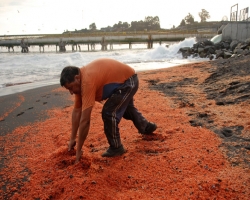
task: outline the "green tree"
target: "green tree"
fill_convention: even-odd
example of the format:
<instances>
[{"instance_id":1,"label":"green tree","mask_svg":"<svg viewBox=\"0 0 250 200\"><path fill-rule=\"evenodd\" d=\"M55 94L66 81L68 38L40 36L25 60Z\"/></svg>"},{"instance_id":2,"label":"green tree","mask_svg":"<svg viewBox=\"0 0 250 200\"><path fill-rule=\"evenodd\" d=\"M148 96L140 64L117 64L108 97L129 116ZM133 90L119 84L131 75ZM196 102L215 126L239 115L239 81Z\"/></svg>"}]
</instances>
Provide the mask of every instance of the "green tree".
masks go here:
<instances>
[{"instance_id":1,"label":"green tree","mask_svg":"<svg viewBox=\"0 0 250 200\"><path fill-rule=\"evenodd\" d=\"M209 12L204 9L202 9L202 11L198 13L200 18L201 18L201 22L206 22L206 20L210 18Z\"/></svg>"},{"instance_id":2,"label":"green tree","mask_svg":"<svg viewBox=\"0 0 250 200\"><path fill-rule=\"evenodd\" d=\"M144 21L144 25L145 29L150 30L156 30L160 29L160 20L158 16L152 17L153 16L149 16L145 17Z\"/></svg>"},{"instance_id":3,"label":"green tree","mask_svg":"<svg viewBox=\"0 0 250 200\"><path fill-rule=\"evenodd\" d=\"M131 27L130 28L133 32L134 30L137 31L144 31L142 30L146 29L145 22L144 23L141 19L141 21L132 21L131 23Z\"/></svg>"},{"instance_id":4,"label":"green tree","mask_svg":"<svg viewBox=\"0 0 250 200\"><path fill-rule=\"evenodd\" d=\"M186 24L184 19L183 18L180 24L180 26L185 26Z\"/></svg>"},{"instance_id":5,"label":"green tree","mask_svg":"<svg viewBox=\"0 0 250 200\"><path fill-rule=\"evenodd\" d=\"M123 22L119 21L118 24L114 24L113 27L114 30L119 31L123 31L129 28L130 25L126 22Z\"/></svg>"},{"instance_id":6,"label":"green tree","mask_svg":"<svg viewBox=\"0 0 250 200\"><path fill-rule=\"evenodd\" d=\"M190 12L185 18L185 20L186 24L190 24L194 23L194 18L192 14L191 16Z\"/></svg>"},{"instance_id":7,"label":"green tree","mask_svg":"<svg viewBox=\"0 0 250 200\"><path fill-rule=\"evenodd\" d=\"M93 31L95 31L97 28L95 23L93 23L89 25L89 29Z\"/></svg>"},{"instance_id":8,"label":"green tree","mask_svg":"<svg viewBox=\"0 0 250 200\"><path fill-rule=\"evenodd\" d=\"M130 27L130 24L126 22L123 22L123 28L124 28L126 29Z\"/></svg>"}]
</instances>

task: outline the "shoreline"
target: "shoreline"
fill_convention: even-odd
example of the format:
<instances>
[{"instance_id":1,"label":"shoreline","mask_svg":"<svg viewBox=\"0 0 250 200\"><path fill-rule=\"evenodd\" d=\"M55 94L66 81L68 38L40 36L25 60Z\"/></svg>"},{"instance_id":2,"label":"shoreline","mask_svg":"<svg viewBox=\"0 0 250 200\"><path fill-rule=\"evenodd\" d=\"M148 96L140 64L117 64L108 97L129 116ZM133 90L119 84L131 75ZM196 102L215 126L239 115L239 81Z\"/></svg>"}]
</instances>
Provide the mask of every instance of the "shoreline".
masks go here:
<instances>
[{"instance_id":1,"label":"shoreline","mask_svg":"<svg viewBox=\"0 0 250 200\"><path fill-rule=\"evenodd\" d=\"M140 82L139 90L135 96L135 105L149 121L157 122L158 127L153 136L141 136L131 122L123 119L120 124L121 139L127 151L123 156L112 158L102 158L101 153L107 149L108 145L104 134L101 116L102 104L96 103L91 115L91 123L90 132L83 148L83 156L79 164L74 165L75 151L67 152L67 144L70 133L71 114L73 105L73 97L64 89L56 85L48 86L19 93L0 97L1 113L11 111L0 124L6 128L5 134L1 136L1 155L4 160L1 165L0 188L1 192L5 198L16 199L50 199L63 199L71 197L73 199L146 199L150 198L163 199L207 199L211 198L228 199L240 199L247 200L250 195L250 163L249 156L250 146L249 97L250 93L247 86L250 75L249 66L250 56L240 60L220 60L187 64L169 68L139 72L138 75Z\"/></svg>"},{"instance_id":2,"label":"shoreline","mask_svg":"<svg viewBox=\"0 0 250 200\"><path fill-rule=\"evenodd\" d=\"M14 84L11 86L6 87L2 88L0 88L0 98L4 96L9 95L20 93L31 90L36 89L43 87L56 85L60 86L59 80L57 79L56 79L52 81L48 81L32 82L25 84Z\"/></svg>"}]
</instances>

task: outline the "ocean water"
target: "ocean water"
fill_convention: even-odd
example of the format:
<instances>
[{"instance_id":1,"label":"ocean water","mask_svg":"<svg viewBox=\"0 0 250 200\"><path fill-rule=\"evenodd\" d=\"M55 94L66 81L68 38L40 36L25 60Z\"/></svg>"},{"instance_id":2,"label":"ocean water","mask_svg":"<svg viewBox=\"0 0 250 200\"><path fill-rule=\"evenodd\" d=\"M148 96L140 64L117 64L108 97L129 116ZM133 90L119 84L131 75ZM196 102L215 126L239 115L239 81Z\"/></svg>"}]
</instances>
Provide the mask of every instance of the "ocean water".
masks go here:
<instances>
[{"instance_id":1,"label":"ocean water","mask_svg":"<svg viewBox=\"0 0 250 200\"><path fill-rule=\"evenodd\" d=\"M196 42L195 38L188 38L183 41L170 44L168 47L164 44L159 45L155 44L153 49L147 49L145 44L133 44L132 49L128 49L128 45L114 45L113 50L103 51L100 50L101 46L96 46L95 51L87 51L87 47L81 46L81 51L72 52L71 47L66 46L67 52L63 53L56 52L56 50L53 46L45 48L44 52L40 53L38 47L30 47L30 53L20 53L21 49L16 47L14 52L9 52L4 48L0 48L0 96L11 94L47 85L55 84L59 84L59 79L61 71L66 65L72 65L80 67L98 58L103 58L101 57L116 59L129 65L138 71L157 69L172 67L182 64L193 62L204 61L209 59L194 58L190 57L186 59L183 59L181 54L177 51L182 47L192 47Z\"/></svg>"}]
</instances>

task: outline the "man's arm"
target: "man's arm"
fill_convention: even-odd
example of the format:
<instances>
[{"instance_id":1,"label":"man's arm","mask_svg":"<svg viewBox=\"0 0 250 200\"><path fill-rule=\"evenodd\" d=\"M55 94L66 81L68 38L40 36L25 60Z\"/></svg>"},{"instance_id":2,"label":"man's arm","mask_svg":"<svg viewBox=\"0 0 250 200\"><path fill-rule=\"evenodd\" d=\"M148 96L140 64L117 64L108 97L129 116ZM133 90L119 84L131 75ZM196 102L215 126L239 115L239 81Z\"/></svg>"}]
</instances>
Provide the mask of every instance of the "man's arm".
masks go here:
<instances>
[{"instance_id":1,"label":"man's arm","mask_svg":"<svg viewBox=\"0 0 250 200\"><path fill-rule=\"evenodd\" d=\"M90 119L91 113L93 106L90 107L86 109L81 112L81 116L79 125L79 129L78 142L76 152L76 163L79 162L82 152L82 147L87 136L89 131L90 123Z\"/></svg>"},{"instance_id":2,"label":"man's arm","mask_svg":"<svg viewBox=\"0 0 250 200\"><path fill-rule=\"evenodd\" d=\"M72 126L71 135L68 147L68 151L69 151L75 146L76 142L75 142L78 129L81 117L82 112L81 107L77 108L74 108L72 114Z\"/></svg>"}]
</instances>

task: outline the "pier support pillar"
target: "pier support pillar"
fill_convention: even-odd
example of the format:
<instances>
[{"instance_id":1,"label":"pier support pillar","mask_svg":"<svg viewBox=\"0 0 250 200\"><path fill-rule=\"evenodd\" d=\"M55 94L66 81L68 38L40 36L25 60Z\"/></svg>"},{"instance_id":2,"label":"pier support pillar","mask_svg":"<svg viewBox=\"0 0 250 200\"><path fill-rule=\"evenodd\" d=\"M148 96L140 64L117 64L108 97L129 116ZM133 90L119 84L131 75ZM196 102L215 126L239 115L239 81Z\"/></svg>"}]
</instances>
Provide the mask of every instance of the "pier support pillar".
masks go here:
<instances>
[{"instance_id":1,"label":"pier support pillar","mask_svg":"<svg viewBox=\"0 0 250 200\"><path fill-rule=\"evenodd\" d=\"M24 53L28 53L29 51L28 47L22 47L22 48L21 52Z\"/></svg>"},{"instance_id":2,"label":"pier support pillar","mask_svg":"<svg viewBox=\"0 0 250 200\"><path fill-rule=\"evenodd\" d=\"M93 43L91 43L91 50L95 50L95 44Z\"/></svg>"},{"instance_id":3,"label":"pier support pillar","mask_svg":"<svg viewBox=\"0 0 250 200\"><path fill-rule=\"evenodd\" d=\"M12 46L8 46L8 52L10 52L11 47L13 52L14 52L14 46L10 45Z\"/></svg>"},{"instance_id":4,"label":"pier support pillar","mask_svg":"<svg viewBox=\"0 0 250 200\"><path fill-rule=\"evenodd\" d=\"M81 51L80 44L79 46L78 44L78 48L81 53Z\"/></svg>"},{"instance_id":5,"label":"pier support pillar","mask_svg":"<svg viewBox=\"0 0 250 200\"><path fill-rule=\"evenodd\" d=\"M66 46L65 48L66 44L66 43L62 41L62 40L61 38L58 44L59 48L59 52L66 52Z\"/></svg>"},{"instance_id":6,"label":"pier support pillar","mask_svg":"<svg viewBox=\"0 0 250 200\"><path fill-rule=\"evenodd\" d=\"M154 48L153 47L153 40L151 35L148 35L148 49Z\"/></svg>"},{"instance_id":7,"label":"pier support pillar","mask_svg":"<svg viewBox=\"0 0 250 200\"><path fill-rule=\"evenodd\" d=\"M103 51L107 50L107 44L104 36L103 38L102 36L101 45L102 46L101 49Z\"/></svg>"},{"instance_id":8,"label":"pier support pillar","mask_svg":"<svg viewBox=\"0 0 250 200\"><path fill-rule=\"evenodd\" d=\"M110 50L113 50L113 45L114 44L110 43Z\"/></svg>"},{"instance_id":9,"label":"pier support pillar","mask_svg":"<svg viewBox=\"0 0 250 200\"><path fill-rule=\"evenodd\" d=\"M132 43L130 41L129 45L129 49L132 49Z\"/></svg>"},{"instance_id":10,"label":"pier support pillar","mask_svg":"<svg viewBox=\"0 0 250 200\"><path fill-rule=\"evenodd\" d=\"M22 50L20 51L23 53L28 53L29 51L28 47L28 43L25 42L23 38L21 41L20 47L21 45Z\"/></svg>"},{"instance_id":11,"label":"pier support pillar","mask_svg":"<svg viewBox=\"0 0 250 200\"><path fill-rule=\"evenodd\" d=\"M106 49L107 51L107 44L102 44L102 46L101 50L105 51Z\"/></svg>"},{"instance_id":12,"label":"pier support pillar","mask_svg":"<svg viewBox=\"0 0 250 200\"><path fill-rule=\"evenodd\" d=\"M39 50L41 54L41 47L43 50L43 54L44 52L44 45L39 45Z\"/></svg>"},{"instance_id":13,"label":"pier support pillar","mask_svg":"<svg viewBox=\"0 0 250 200\"><path fill-rule=\"evenodd\" d=\"M148 41L148 49L154 48L153 47L153 41Z\"/></svg>"}]
</instances>

